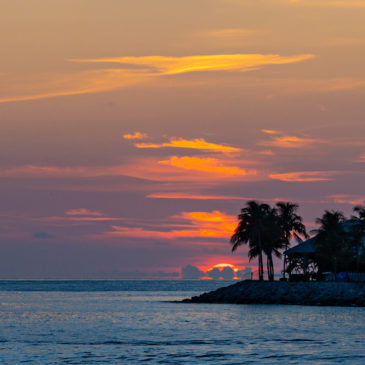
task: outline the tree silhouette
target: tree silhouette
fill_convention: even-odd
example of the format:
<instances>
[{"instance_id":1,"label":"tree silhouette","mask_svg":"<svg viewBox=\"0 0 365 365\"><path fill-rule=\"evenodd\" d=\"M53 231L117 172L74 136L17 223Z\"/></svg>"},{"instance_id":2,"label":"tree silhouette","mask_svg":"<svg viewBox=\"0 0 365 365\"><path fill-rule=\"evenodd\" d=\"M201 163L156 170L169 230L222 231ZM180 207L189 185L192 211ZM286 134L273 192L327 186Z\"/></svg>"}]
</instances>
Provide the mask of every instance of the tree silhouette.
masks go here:
<instances>
[{"instance_id":1,"label":"tree silhouette","mask_svg":"<svg viewBox=\"0 0 365 365\"><path fill-rule=\"evenodd\" d=\"M273 282L274 278L274 274L273 255L279 258L281 258L280 250L286 247L282 238L282 232L280 222L280 218L275 208L270 208L270 210L268 211L264 221L263 244L263 250L267 258L267 267L268 279Z\"/></svg>"},{"instance_id":2,"label":"tree silhouette","mask_svg":"<svg viewBox=\"0 0 365 365\"><path fill-rule=\"evenodd\" d=\"M320 224L320 228L311 232L316 233L315 241L317 245L316 254L318 257L320 267L331 267L336 275L339 262L341 261L341 257L348 245L348 236L345 231L344 226L345 218L342 212L338 211L328 211L326 210L322 217L316 219L316 223Z\"/></svg>"},{"instance_id":3,"label":"tree silhouette","mask_svg":"<svg viewBox=\"0 0 365 365\"><path fill-rule=\"evenodd\" d=\"M359 272L360 260L360 250L363 244L365 237L365 206L355 206L353 210L358 215L351 215L351 225L349 231L350 240L350 244L354 251L356 260L356 271Z\"/></svg>"},{"instance_id":4,"label":"tree silhouette","mask_svg":"<svg viewBox=\"0 0 365 365\"><path fill-rule=\"evenodd\" d=\"M265 231L265 223L267 223L267 218L271 209L268 204L261 204L255 201L248 201L246 207L241 210L241 214L238 215L239 222L230 240L232 247L232 251L234 251L243 244L249 244L249 251L248 255L250 260L254 258L258 257L259 269L259 280L263 280L264 271L263 264L263 254Z\"/></svg>"},{"instance_id":5,"label":"tree silhouette","mask_svg":"<svg viewBox=\"0 0 365 365\"><path fill-rule=\"evenodd\" d=\"M278 202L276 205L279 219L279 223L281 231L283 245L285 250L289 249L291 239L295 239L299 244L303 241L302 237L308 240L309 236L307 233L305 226L302 222L302 217L296 213L299 207L298 205L293 203L287 202ZM286 266L285 268L286 262L284 258L283 263L283 274L285 278Z\"/></svg>"}]
</instances>

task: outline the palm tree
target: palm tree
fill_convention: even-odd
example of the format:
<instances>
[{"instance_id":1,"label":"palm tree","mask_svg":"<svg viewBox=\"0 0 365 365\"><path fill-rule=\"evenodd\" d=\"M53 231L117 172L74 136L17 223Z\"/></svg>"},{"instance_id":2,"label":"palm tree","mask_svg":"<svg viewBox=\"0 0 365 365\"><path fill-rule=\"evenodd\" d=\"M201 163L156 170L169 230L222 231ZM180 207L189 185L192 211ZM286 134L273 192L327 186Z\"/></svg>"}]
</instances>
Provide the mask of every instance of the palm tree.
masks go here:
<instances>
[{"instance_id":1,"label":"palm tree","mask_svg":"<svg viewBox=\"0 0 365 365\"><path fill-rule=\"evenodd\" d=\"M296 213L299 207L297 204L288 202L278 202L276 205L279 218L279 222L282 233L283 248L286 250L290 247L290 240L294 238L299 244L303 241L302 237L308 240L309 236L307 233L305 226L302 222L302 217ZM286 261L284 258L283 263L283 274L285 278L286 266Z\"/></svg>"},{"instance_id":2,"label":"palm tree","mask_svg":"<svg viewBox=\"0 0 365 365\"><path fill-rule=\"evenodd\" d=\"M273 282L274 278L274 274L273 255L279 258L281 258L280 250L284 248L284 242L282 238L282 232L280 224L280 218L275 208L270 208L265 218L264 232L263 233L264 237L263 244L263 250L267 258L267 265L268 279Z\"/></svg>"},{"instance_id":3,"label":"palm tree","mask_svg":"<svg viewBox=\"0 0 365 365\"><path fill-rule=\"evenodd\" d=\"M353 210L358 215L353 215L351 218L352 225L350 227L350 238L351 246L355 249L356 261L356 271L359 272L360 250L362 246L365 235L365 206L355 206Z\"/></svg>"},{"instance_id":4,"label":"palm tree","mask_svg":"<svg viewBox=\"0 0 365 365\"><path fill-rule=\"evenodd\" d=\"M337 272L337 267L346 248L347 244L347 239L344 227L345 218L342 212L338 211L328 211L326 210L322 218L317 218L315 223L320 224L320 228L312 232L317 234L316 236L317 252L319 259L322 264L332 266L335 275Z\"/></svg>"},{"instance_id":5,"label":"palm tree","mask_svg":"<svg viewBox=\"0 0 365 365\"><path fill-rule=\"evenodd\" d=\"M246 207L241 210L241 214L238 215L239 223L230 241L232 245L232 252L234 251L243 244L249 244L249 260L258 257L259 267L259 280L263 280L264 271L263 264L263 251L264 243L263 241L265 233L265 220L266 220L271 208L268 204L261 204L255 201L248 201Z\"/></svg>"}]
</instances>

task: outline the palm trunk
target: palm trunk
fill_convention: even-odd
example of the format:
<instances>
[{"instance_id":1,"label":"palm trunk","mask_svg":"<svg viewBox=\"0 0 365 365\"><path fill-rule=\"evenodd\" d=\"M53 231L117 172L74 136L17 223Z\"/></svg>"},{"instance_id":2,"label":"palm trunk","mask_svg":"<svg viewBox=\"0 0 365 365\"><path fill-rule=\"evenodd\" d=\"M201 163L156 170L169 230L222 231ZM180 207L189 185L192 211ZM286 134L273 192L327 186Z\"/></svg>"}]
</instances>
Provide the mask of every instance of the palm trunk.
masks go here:
<instances>
[{"instance_id":1,"label":"palm trunk","mask_svg":"<svg viewBox=\"0 0 365 365\"><path fill-rule=\"evenodd\" d=\"M272 255L270 252L267 256L267 261L268 279L269 281L273 281L274 279L274 269Z\"/></svg>"},{"instance_id":2,"label":"palm trunk","mask_svg":"<svg viewBox=\"0 0 365 365\"><path fill-rule=\"evenodd\" d=\"M260 250L259 257L259 280L262 281L264 280L263 274L264 276L263 263L262 253Z\"/></svg>"},{"instance_id":3,"label":"palm trunk","mask_svg":"<svg viewBox=\"0 0 365 365\"><path fill-rule=\"evenodd\" d=\"M259 249L259 280L262 281L264 280L264 270L263 265L262 248L261 235L259 231L258 243Z\"/></svg>"},{"instance_id":4,"label":"palm trunk","mask_svg":"<svg viewBox=\"0 0 365 365\"><path fill-rule=\"evenodd\" d=\"M286 278L286 256L287 255L283 254L283 277ZM284 251L288 250L289 245L285 245L284 249L286 250Z\"/></svg>"}]
</instances>

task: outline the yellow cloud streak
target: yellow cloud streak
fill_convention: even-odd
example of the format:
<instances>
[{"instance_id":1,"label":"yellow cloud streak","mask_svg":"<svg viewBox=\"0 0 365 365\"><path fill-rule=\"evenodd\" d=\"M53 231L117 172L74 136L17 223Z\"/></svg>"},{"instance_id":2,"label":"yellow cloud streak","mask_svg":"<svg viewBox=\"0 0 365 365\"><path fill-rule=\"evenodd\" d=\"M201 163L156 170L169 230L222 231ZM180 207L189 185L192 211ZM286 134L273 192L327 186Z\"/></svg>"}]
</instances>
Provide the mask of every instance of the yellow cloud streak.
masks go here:
<instances>
[{"instance_id":1,"label":"yellow cloud streak","mask_svg":"<svg viewBox=\"0 0 365 365\"><path fill-rule=\"evenodd\" d=\"M87 59L71 59L72 62L85 63L123 63L143 67L138 69L110 69L86 71L62 74L41 74L18 83L8 78L5 82L9 85L4 92L4 96L0 98L0 103L35 100L56 97L111 91L142 82L145 82L152 77L177 74L196 71L252 71L267 65L296 63L311 59L315 56L308 54L289 57L283 57L279 55L245 54L238 54L234 55L213 55L178 57L149 56L143 57L130 57Z\"/></svg>"},{"instance_id":2,"label":"yellow cloud streak","mask_svg":"<svg viewBox=\"0 0 365 365\"><path fill-rule=\"evenodd\" d=\"M208 142L201 138L199 139L188 140L180 138L181 139L172 139L168 142L160 144L155 144L139 143L134 145L138 148L162 148L166 147L179 148L191 149L206 150L220 152L239 152L241 149L233 147L212 143Z\"/></svg>"},{"instance_id":3,"label":"yellow cloud streak","mask_svg":"<svg viewBox=\"0 0 365 365\"><path fill-rule=\"evenodd\" d=\"M180 57L149 56L139 57L121 57L111 58L89 59L72 59L69 61L83 63L116 63L127 64L152 68L157 74L164 75L169 75L200 71L247 71L256 69L268 65L272 65L287 64L305 61L316 57L311 54L305 54L288 57L272 54L267 55L259 54L232 54L230 55L203 55Z\"/></svg>"},{"instance_id":4,"label":"yellow cloud streak","mask_svg":"<svg viewBox=\"0 0 365 365\"><path fill-rule=\"evenodd\" d=\"M44 75L36 79L24 81L24 84L13 85L12 89L7 89L8 96L0 97L0 103L36 100L62 96L67 96L93 93L109 91L132 85L146 80L147 75L140 72L134 72L118 69L110 69L106 70L97 70L66 74L61 76L56 74Z\"/></svg>"}]
</instances>

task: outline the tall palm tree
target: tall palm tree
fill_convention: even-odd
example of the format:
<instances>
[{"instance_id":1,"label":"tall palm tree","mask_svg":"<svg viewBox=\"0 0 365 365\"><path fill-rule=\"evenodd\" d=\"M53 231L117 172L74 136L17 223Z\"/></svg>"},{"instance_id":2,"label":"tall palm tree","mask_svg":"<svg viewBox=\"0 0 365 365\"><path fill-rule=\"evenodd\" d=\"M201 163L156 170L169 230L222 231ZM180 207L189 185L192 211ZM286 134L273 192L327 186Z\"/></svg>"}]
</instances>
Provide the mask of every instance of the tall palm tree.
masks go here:
<instances>
[{"instance_id":1,"label":"tall palm tree","mask_svg":"<svg viewBox=\"0 0 365 365\"><path fill-rule=\"evenodd\" d=\"M299 207L297 204L288 202L278 202L276 205L279 218L279 222L282 234L283 247L286 251L289 248L291 239L295 239L299 244L303 241L302 237L308 240L309 236L307 233L305 225L302 222L302 217L297 214L297 211ZM286 266L286 261L284 258L283 263L283 274L285 278Z\"/></svg>"},{"instance_id":2,"label":"tall palm tree","mask_svg":"<svg viewBox=\"0 0 365 365\"><path fill-rule=\"evenodd\" d=\"M275 208L270 208L265 218L264 225L264 230L263 234L264 238L263 243L263 250L267 258L267 267L268 279L272 282L274 279L274 271L273 256L281 258L280 250L284 249L284 242L282 238L282 231L280 225L280 218Z\"/></svg>"},{"instance_id":3,"label":"tall palm tree","mask_svg":"<svg viewBox=\"0 0 365 365\"><path fill-rule=\"evenodd\" d=\"M263 280L264 271L263 264L263 256L265 221L271 208L268 204L262 204L255 201L248 201L246 207L241 210L241 214L238 215L239 222L230 241L232 245L232 251L234 251L243 244L249 244L249 260L258 256L259 268L259 280Z\"/></svg>"},{"instance_id":4,"label":"tall palm tree","mask_svg":"<svg viewBox=\"0 0 365 365\"><path fill-rule=\"evenodd\" d=\"M356 269L357 273L359 270L360 252L360 248L362 247L365 236L365 206L355 206L353 210L358 215L352 215L351 220L352 224L350 227L350 242L351 246L355 249L356 263Z\"/></svg>"},{"instance_id":5,"label":"tall palm tree","mask_svg":"<svg viewBox=\"0 0 365 365\"><path fill-rule=\"evenodd\" d=\"M317 218L315 223L320 224L320 228L312 231L318 235L316 235L317 253L320 260L326 265L332 266L332 268L335 274L337 273L337 268L347 244L347 237L344 227L345 218L342 212L338 211L328 211L326 210L322 218Z\"/></svg>"}]
</instances>

